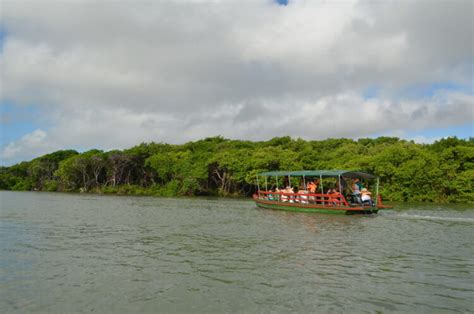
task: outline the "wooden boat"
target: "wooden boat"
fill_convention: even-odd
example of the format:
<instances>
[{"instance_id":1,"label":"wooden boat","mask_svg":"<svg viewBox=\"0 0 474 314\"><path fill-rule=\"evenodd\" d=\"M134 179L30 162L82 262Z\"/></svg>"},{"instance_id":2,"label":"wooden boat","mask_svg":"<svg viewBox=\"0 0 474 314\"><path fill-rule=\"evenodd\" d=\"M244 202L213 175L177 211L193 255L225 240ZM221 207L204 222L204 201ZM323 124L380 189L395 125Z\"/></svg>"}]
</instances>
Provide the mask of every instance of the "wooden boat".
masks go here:
<instances>
[{"instance_id":1,"label":"wooden boat","mask_svg":"<svg viewBox=\"0 0 474 314\"><path fill-rule=\"evenodd\" d=\"M333 170L313 170L311 171L274 171L261 173L257 175L257 191L253 196L257 206L264 208L303 212L335 213L336 214L376 214L381 209L393 208L392 206L384 205L379 190L379 179L371 174L359 171ZM365 184L375 181L375 194L372 201L366 202L362 202L359 196L350 189L347 183L347 179L356 180L354 179L363 180ZM280 177L285 185L292 186L291 181L293 177L293 182L298 181L302 188L298 193L293 193L282 190L278 190L279 182ZM342 188L343 193L338 193L336 189L332 190L333 193L324 192L323 179L328 183L332 182L335 185ZM314 180L320 181L317 191L307 192L306 187ZM260 177L264 177L264 190L261 188ZM273 189L268 189L269 185L277 188Z\"/></svg>"}]
</instances>

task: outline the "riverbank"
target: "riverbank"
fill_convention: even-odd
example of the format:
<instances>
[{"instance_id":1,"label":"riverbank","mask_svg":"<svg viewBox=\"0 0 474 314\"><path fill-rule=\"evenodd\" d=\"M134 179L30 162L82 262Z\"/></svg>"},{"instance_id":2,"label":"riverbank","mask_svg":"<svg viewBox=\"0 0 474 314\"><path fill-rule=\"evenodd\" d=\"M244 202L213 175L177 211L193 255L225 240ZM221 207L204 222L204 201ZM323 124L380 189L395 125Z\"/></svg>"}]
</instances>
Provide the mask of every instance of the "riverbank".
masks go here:
<instances>
[{"instance_id":1,"label":"riverbank","mask_svg":"<svg viewBox=\"0 0 474 314\"><path fill-rule=\"evenodd\" d=\"M162 192L151 189L129 189L116 189L111 191L109 190L105 191L103 190L77 191L47 191L35 190L31 191L27 190L4 190L0 189L0 192L13 192L26 193L30 192L35 193L39 193L75 195L86 195L109 196L117 196L124 197L128 196L133 197L146 197L169 198L175 198L182 199L191 198L201 199L212 198L233 199L252 200L251 196L236 194L221 195L217 193L215 194L187 195L176 195Z\"/></svg>"}]
</instances>

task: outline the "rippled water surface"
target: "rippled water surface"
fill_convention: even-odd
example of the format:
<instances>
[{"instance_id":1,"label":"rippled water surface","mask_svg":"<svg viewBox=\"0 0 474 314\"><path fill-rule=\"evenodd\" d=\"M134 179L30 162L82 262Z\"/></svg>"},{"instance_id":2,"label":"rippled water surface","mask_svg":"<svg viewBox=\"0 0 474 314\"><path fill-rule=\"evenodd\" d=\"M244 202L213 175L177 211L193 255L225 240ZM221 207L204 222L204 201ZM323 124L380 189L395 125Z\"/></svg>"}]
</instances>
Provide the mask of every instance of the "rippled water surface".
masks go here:
<instances>
[{"instance_id":1,"label":"rippled water surface","mask_svg":"<svg viewBox=\"0 0 474 314\"><path fill-rule=\"evenodd\" d=\"M0 312L110 312L117 313L150 312L178 313L267 312L426 312L468 312L474 310L474 210L468 206L404 205L376 216L341 216L295 213L258 209L251 200L188 198L180 199L57 194L26 192L0 192Z\"/></svg>"}]
</instances>

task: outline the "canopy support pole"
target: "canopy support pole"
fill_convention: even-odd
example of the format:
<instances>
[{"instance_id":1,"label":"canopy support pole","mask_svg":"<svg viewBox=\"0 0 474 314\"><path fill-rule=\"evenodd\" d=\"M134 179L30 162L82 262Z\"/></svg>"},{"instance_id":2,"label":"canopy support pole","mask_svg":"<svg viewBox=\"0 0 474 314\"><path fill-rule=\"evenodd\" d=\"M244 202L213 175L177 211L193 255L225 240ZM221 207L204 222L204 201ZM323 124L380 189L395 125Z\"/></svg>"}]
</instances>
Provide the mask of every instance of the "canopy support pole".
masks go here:
<instances>
[{"instance_id":1,"label":"canopy support pole","mask_svg":"<svg viewBox=\"0 0 474 314\"><path fill-rule=\"evenodd\" d=\"M257 181L257 187L258 195L260 198L260 189L259 182L258 173L256 177Z\"/></svg>"},{"instance_id":2,"label":"canopy support pole","mask_svg":"<svg viewBox=\"0 0 474 314\"><path fill-rule=\"evenodd\" d=\"M276 174L275 178L276 176L276 185L275 192L279 191L279 184L278 177ZM274 196L278 202L279 201L281 200L281 195L279 194L275 194Z\"/></svg>"},{"instance_id":3,"label":"canopy support pole","mask_svg":"<svg viewBox=\"0 0 474 314\"><path fill-rule=\"evenodd\" d=\"M376 194L375 203L376 207L378 206L379 192L379 179L377 176L376 185Z\"/></svg>"},{"instance_id":4,"label":"canopy support pole","mask_svg":"<svg viewBox=\"0 0 474 314\"><path fill-rule=\"evenodd\" d=\"M267 178L267 176L263 177L265 178L265 191L268 191Z\"/></svg>"},{"instance_id":5,"label":"canopy support pole","mask_svg":"<svg viewBox=\"0 0 474 314\"><path fill-rule=\"evenodd\" d=\"M303 175L303 180L304 188L306 191L306 186L305 175Z\"/></svg>"},{"instance_id":6,"label":"canopy support pole","mask_svg":"<svg viewBox=\"0 0 474 314\"><path fill-rule=\"evenodd\" d=\"M322 175L320 175L320 182L321 190L321 194L324 194L323 186ZM323 206L325 204L324 200L324 196L322 196L322 202Z\"/></svg>"},{"instance_id":7,"label":"canopy support pole","mask_svg":"<svg viewBox=\"0 0 474 314\"><path fill-rule=\"evenodd\" d=\"M342 193L341 190L342 190L341 181L341 177L339 174L338 178L339 186L339 192Z\"/></svg>"}]
</instances>

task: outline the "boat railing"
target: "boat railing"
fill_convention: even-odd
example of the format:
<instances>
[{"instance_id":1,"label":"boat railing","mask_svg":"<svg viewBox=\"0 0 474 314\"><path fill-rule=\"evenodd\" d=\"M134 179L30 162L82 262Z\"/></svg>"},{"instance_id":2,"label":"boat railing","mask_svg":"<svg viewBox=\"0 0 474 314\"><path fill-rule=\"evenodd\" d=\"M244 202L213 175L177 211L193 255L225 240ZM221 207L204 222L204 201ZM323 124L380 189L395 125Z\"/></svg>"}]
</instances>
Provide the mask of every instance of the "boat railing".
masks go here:
<instances>
[{"instance_id":1,"label":"boat railing","mask_svg":"<svg viewBox=\"0 0 474 314\"><path fill-rule=\"evenodd\" d=\"M294 203L307 204L313 204L335 206L349 206L348 202L343 195L339 194L324 194L302 193L288 193L284 192L262 191L258 191L258 197L259 199L272 201Z\"/></svg>"}]
</instances>

